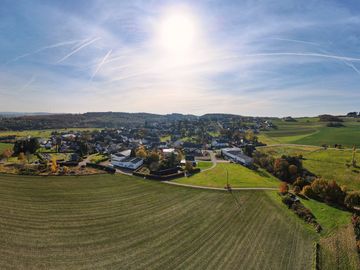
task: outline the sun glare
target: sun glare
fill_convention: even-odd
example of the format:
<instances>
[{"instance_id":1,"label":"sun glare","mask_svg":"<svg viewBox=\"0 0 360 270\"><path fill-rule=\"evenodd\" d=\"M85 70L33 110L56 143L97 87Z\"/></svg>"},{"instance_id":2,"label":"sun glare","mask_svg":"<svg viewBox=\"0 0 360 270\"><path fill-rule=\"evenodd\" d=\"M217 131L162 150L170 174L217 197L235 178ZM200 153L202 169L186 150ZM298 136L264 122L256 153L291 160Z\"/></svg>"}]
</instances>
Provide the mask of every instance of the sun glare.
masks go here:
<instances>
[{"instance_id":1,"label":"sun glare","mask_svg":"<svg viewBox=\"0 0 360 270\"><path fill-rule=\"evenodd\" d=\"M158 31L159 35L158 40L162 48L172 53L177 54L181 54L185 53L193 48L195 44L195 40L197 32L196 25L194 18L189 14L185 12L176 11L167 14L163 17L159 24Z\"/></svg>"}]
</instances>

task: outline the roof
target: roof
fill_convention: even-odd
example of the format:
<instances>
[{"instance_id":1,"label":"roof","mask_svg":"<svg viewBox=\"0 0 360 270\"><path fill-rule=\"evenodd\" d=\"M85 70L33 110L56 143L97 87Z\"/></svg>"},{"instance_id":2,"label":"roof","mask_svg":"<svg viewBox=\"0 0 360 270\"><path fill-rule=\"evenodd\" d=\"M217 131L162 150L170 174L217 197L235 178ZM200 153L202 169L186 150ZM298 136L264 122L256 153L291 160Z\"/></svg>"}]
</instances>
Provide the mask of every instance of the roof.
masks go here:
<instances>
[{"instance_id":1,"label":"roof","mask_svg":"<svg viewBox=\"0 0 360 270\"><path fill-rule=\"evenodd\" d=\"M132 157L128 157L124 159L120 162L127 162L135 164L143 160L140 158Z\"/></svg>"}]
</instances>

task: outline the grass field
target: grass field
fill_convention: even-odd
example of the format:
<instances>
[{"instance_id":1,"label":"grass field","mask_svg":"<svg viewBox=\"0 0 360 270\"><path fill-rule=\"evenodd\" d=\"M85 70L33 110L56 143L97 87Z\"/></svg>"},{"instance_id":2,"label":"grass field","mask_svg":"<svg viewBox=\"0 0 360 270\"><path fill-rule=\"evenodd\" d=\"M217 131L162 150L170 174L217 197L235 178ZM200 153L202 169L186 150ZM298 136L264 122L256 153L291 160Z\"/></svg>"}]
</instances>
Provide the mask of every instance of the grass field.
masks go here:
<instances>
[{"instance_id":1,"label":"grass field","mask_svg":"<svg viewBox=\"0 0 360 270\"><path fill-rule=\"evenodd\" d=\"M99 128L69 128L67 129L52 129L38 130L34 130L14 131L0 131L0 137L3 136L7 136L14 135L19 138L23 138L29 136L33 137L46 138L50 137L51 133L54 131L60 132L81 131L86 131L99 130Z\"/></svg>"},{"instance_id":2,"label":"grass field","mask_svg":"<svg viewBox=\"0 0 360 270\"><path fill-rule=\"evenodd\" d=\"M85 177L20 177L0 176L0 269L184 269L310 269L312 260L312 242L317 237L283 206L272 198L277 195L273 192L258 191L254 192L246 191L232 193L191 189L142 180L133 177L104 175Z\"/></svg>"},{"instance_id":3,"label":"grass field","mask_svg":"<svg viewBox=\"0 0 360 270\"><path fill-rule=\"evenodd\" d=\"M271 175L266 172L262 170L256 172L238 164L224 163L218 163L215 168L192 176L191 177L181 178L173 181L180 183L212 187L218 187L222 188L226 186L227 180L227 170L229 174L229 182L232 187L273 187L277 188L281 182Z\"/></svg>"},{"instance_id":4,"label":"grass field","mask_svg":"<svg viewBox=\"0 0 360 270\"><path fill-rule=\"evenodd\" d=\"M359 258L356 250L355 237L353 229L351 225L343 227L335 233L325 238L321 239L320 244L320 254L319 258L321 269L331 270L344 269L350 270L351 269L360 269Z\"/></svg>"},{"instance_id":5,"label":"grass field","mask_svg":"<svg viewBox=\"0 0 360 270\"><path fill-rule=\"evenodd\" d=\"M327 144L329 145L340 144L347 147L352 147L354 144L360 147L360 122L356 122L354 119L344 118L344 127L336 128L326 127L326 123L318 121L318 118L298 118L296 122L286 122L279 120L272 121L278 126L278 129L261 133L259 136L259 140L267 144L301 144L318 145Z\"/></svg>"},{"instance_id":6,"label":"grass field","mask_svg":"<svg viewBox=\"0 0 360 270\"><path fill-rule=\"evenodd\" d=\"M302 154L305 159L303 162L303 166L317 175L323 177L328 180L334 180L350 189L360 190L360 169L346 166L346 163L350 163L352 156L352 150L344 150L330 149L324 150L318 147L288 146L271 146L273 147L257 148L261 151L264 151L274 156L280 156L284 154L291 155L297 155ZM360 163L360 152L358 149L356 156L356 160Z\"/></svg>"},{"instance_id":7,"label":"grass field","mask_svg":"<svg viewBox=\"0 0 360 270\"><path fill-rule=\"evenodd\" d=\"M211 161L198 161L197 164L197 168L200 168L202 170L210 168L213 164Z\"/></svg>"},{"instance_id":8,"label":"grass field","mask_svg":"<svg viewBox=\"0 0 360 270\"><path fill-rule=\"evenodd\" d=\"M0 143L0 154L6 149L13 149L13 145L8 143Z\"/></svg>"}]
</instances>

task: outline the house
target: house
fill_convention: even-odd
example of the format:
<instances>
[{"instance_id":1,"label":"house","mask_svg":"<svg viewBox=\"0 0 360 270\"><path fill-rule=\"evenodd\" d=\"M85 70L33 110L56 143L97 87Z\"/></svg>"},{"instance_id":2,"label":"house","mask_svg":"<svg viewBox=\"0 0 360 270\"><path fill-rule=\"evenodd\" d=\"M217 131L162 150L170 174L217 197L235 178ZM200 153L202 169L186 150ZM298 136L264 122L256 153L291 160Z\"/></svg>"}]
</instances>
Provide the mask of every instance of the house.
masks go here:
<instances>
[{"instance_id":1,"label":"house","mask_svg":"<svg viewBox=\"0 0 360 270\"><path fill-rule=\"evenodd\" d=\"M228 141L222 140L213 140L211 145L212 145L213 148L219 148L228 147L229 145Z\"/></svg>"},{"instance_id":2,"label":"house","mask_svg":"<svg viewBox=\"0 0 360 270\"><path fill-rule=\"evenodd\" d=\"M169 157L170 155L174 153L174 154L176 153L174 148L164 148L166 149L162 149L162 151L165 157Z\"/></svg>"},{"instance_id":3,"label":"house","mask_svg":"<svg viewBox=\"0 0 360 270\"><path fill-rule=\"evenodd\" d=\"M119 160L120 159L111 159L111 164L115 167L125 168L128 169L135 170L140 167L143 163L143 159L134 157L126 157ZM113 154L112 156L114 156Z\"/></svg>"},{"instance_id":4,"label":"house","mask_svg":"<svg viewBox=\"0 0 360 270\"><path fill-rule=\"evenodd\" d=\"M124 150L124 151L116 153L111 155L111 162L120 162L127 158L129 158L131 153L131 150Z\"/></svg>"},{"instance_id":5,"label":"house","mask_svg":"<svg viewBox=\"0 0 360 270\"><path fill-rule=\"evenodd\" d=\"M252 164L253 163L253 159L245 155L241 149L239 148L234 147L232 148L225 148L221 149L221 152L223 156L237 163L239 163L247 166Z\"/></svg>"},{"instance_id":6,"label":"house","mask_svg":"<svg viewBox=\"0 0 360 270\"><path fill-rule=\"evenodd\" d=\"M185 165L187 162L192 163L190 164L194 167L196 167L197 163L195 159L195 156L191 155L186 155L184 159L182 159L180 163L181 165Z\"/></svg>"}]
</instances>

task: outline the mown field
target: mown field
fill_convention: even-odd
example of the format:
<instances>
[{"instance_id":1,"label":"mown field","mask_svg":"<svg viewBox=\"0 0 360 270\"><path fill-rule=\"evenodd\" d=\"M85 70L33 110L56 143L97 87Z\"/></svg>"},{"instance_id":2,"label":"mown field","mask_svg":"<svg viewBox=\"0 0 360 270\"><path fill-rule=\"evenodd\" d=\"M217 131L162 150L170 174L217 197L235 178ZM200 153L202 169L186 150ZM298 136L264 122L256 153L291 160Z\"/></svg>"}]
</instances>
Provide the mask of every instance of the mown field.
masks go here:
<instances>
[{"instance_id":1,"label":"mown field","mask_svg":"<svg viewBox=\"0 0 360 270\"><path fill-rule=\"evenodd\" d=\"M279 187L281 182L270 174L263 170L256 172L238 164L226 163L218 163L215 168L210 170L193 175L193 176L181 178L173 181L179 183L211 187L215 187L224 188L227 183L227 171L230 185L234 188L239 187L254 187L275 188Z\"/></svg>"},{"instance_id":2,"label":"mown field","mask_svg":"<svg viewBox=\"0 0 360 270\"><path fill-rule=\"evenodd\" d=\"M23 138L28 136L40 138L48 138L52 135L50 134L55 131L60 132L67 132L86 131L99 130L99 128L69 128L67 129L51 129L37 130L33 130L13 131L0 131L0 137L3 136L14 136L14 135L18 138Z\"/></svg>"},{"instance_id":3,"label":"mown field","mask_svg":"<svg viewBox=\"0 0 360 270\"><path fill-rule=\"evenodd\" d=\"M42 178L38 177L0 176L0 269L311 269L313 241L316 237L313 232L277 201L275 192L255 191L229 192L199 190L173 186L126 176L52 177Z\"/></svg>"},{"instance_id":4,"label":"mown field","mask_svg":"<svg viewBox=\"0 0 360 270\"><path fill-rule=\"evenodd\" d=\"M296 144L315 145L320 146L324 144L331 145L340 144L346 147L351 147L354 145L360 146L360 122L350 118L343 118L344 122L342 123L344 127L335 128L331 127L326 127L326 123L322 122L319 122L318 118L297 118L297 122L286 122L279 120L274 120L274 124L277 124L278 129L262 133L259 136L259 140L267 144Z\"/></svg>"},{"instance_id":5,"label":"mown field","mask_svg":"<svg viewBox=\"0 0 360 270\"><path fill-rule=\"evenodd\" d=\"M266 152L274 156L280 156L284 154L289 155L297 155L301 154L304 158L303 162L303 166L320 177L322 177L328 180L336 180L339 184L344 185L349 189L360 190L360 168L347 167L346 164L351 163L352 155L352 151L350 150L327 149L327 150L317 147L305 146L307 147L299 146L272 146L270 147L258 148L258 150ZM359 149L356 153L356 160L360 166L360 153Z\"/></svg>"}]
</instances>

